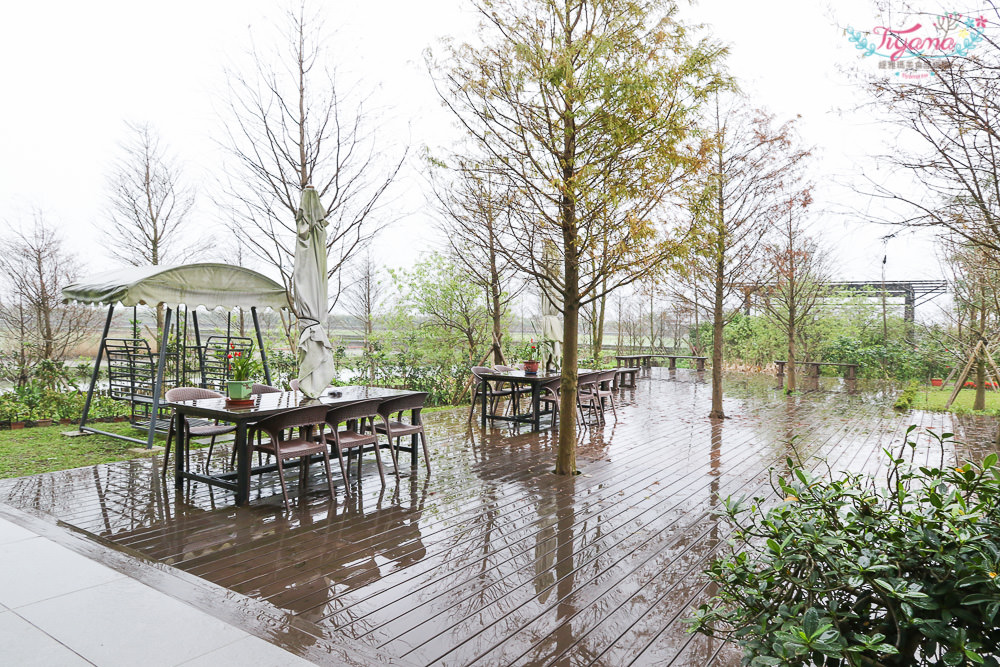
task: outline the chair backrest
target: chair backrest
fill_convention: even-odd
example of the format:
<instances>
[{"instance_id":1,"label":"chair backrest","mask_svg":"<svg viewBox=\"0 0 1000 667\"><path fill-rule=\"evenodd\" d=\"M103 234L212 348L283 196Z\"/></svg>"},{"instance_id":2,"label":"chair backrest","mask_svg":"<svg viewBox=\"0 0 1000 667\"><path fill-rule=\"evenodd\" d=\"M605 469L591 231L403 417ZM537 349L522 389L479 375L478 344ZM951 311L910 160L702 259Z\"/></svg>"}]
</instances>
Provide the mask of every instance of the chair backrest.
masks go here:
<instances>
[{"instance_id":1,"label":"chair backrest","mask_svg":"<svg viewBox=\"0 0 1000 667\"><path fill-rule=\"evenodd\" d=\"M324 423L329 410L327 406L321 404L292 409L261 419L254 427L268 433L273 442L282 442L287 439L283 436L284 430L312 426ZM322 429L319 434L322 438Z\"/></svg>"},{"instance_id":2,"label":"chair backrest","mask_svg":"<svg viewBox=\"0 0 1000 667\"><path fill-rule=\"evenodd\" d=\"M617 370L611 369L613 370L604 371L600 374L600 378L598 382L603 385L605 382L609 383L609 389L613 383L617 374Z\"/></svg>"},{"instance_id":3,"label":"chair backrest","mask_svg":"<svg viewBox=\"0 0 1000 667\"><path fill-rule=\"evenodd\" d=\"M506 372L519 370L517 367L504 365L494 365L493 369L500 372Z\"/></svg>"},{"instance_id":4,"label":"chair backrest","mask_svg":"<svg viewBox=\"0 0 1000 667\"><path fill-rule=\"evenodd\" d=\"M379 414L379 408L382 403L382 399L375 398L354 402L344 405L338 406L328 410L326 418L326 422L335 429L339 424L349 420L371 418Z\"/></svg>"},{"instance_id":5,"label":"chair backrest","mask_svg":"<svg viewBox=\"0 0 1000 667\"><path fill-rule=\"evenodd\" d=\"M215 391L198 387L179 387L168 390L165 395L166 402L175 402L213 398L222 398L223 394Z\"/></svg>"},{"instance_id":6,"label":"chair backrest","mask_svg":"<svg viewBox=\"0 0 1000 667\"><path fill-rule=\"evenodd\" d=\"M485 366L472 366L471 371L477 379L481 379L481 376L485 373L490 373L495 372L493 368Z\"/></svg>"},{"instance_id":7,"label":"chair backrest","mask_svg":"<svg viewBox=\"0 0 1000 667\"><path fill-rule=\"evenodd\" d=\"M382 401L378 409L378 414L387 422L392 414L408 410L412 410L414 414L414 423L419 423L419 414L429 394L426 392L419 392L407 395L388 399Z\"/></svg>"},{"instance_id":8,"label":"chair backrest","mask_svg":"<svg viewBox=\"0 0 1000 667\"><path fill-rule=\"evenodd\" d=\"M578 376L578 385L582 387L598 384L601 374L600 372L589 372L587 373L583 373Z\"/></svg>"},{"instance_id":9,"label":"chair backrest","mask_svg":"<svg viewBox=\"0 0 1000 667\"><path fill-rule=\"evenodd\" d=\"M281 392L281 389L269 385L258 383L253 383L251 390L251 394L257 394L276 393Z\"/></svg>"}]
</instances>

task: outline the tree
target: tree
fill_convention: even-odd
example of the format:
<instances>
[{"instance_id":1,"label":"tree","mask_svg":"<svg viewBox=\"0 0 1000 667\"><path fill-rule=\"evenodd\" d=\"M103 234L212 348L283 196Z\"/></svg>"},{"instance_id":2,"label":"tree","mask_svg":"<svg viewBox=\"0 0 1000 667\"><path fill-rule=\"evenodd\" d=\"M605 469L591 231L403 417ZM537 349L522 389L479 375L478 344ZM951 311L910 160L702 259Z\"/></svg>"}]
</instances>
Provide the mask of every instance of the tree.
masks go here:
<instances>
[{"instance_id":1,"label":"tree","mask_svg":"<svg viewBox=\"0 0 1000 667\"><path fill-rule=\"evenodd\" d=\"M0 309L0 328L5 338L15 343L14 362L7 370L11 380L21 387L28 382L33 368L43 360L57 361L63 359L78 344L93 333L96 311L86 307L62 303L62 289L72 283L77 276L78 266L74 257L66 251L56 231L46 223L41 212L35 212L32 228L26 232L9 227L0 248L0 271L4 275L5 301Z\"/></svg>"},{"instance_id":2,"label":"tree","mask_svg":"<svg viewBox=\"0 0 1000 667\"><path fill-rule=\"evenodd\" d=\"M451 346L460 345L465 347L467 361L474 366L482 356L482 350L490 336L490 321L482 292L462 278L461 270L450 260L441 254L433 254L426 259L417 263L411 270L389 271L403 297L403 305L412 310L422 321L422 326L434 328L443 334L441 338L442 344Z\"/></svg>"},{"instance_id":3,"label":"tree","mask_svg":"<svg viewBox=\"0 0 1000 667\"><path fill-rule=\"evenodd\" d=\"M131 140L122 145L122 153L115 166L110 178L109 215L111 223L105 233L108 246L114 256L131 265L160 265L183 259L191 254L191 248L181 245L188 216L195 202L194 191L183 184L178 163L169 153L154 130L147 124L127 124L132 134ZM163 325L163 305L157 305L157 340Z\"/></svg>"},{"instance_id":4,"label":"tree","mask_svg":"<svg viewBox=\"0 0 1000 667\"><path fill-rule=\"evenodd\" d=\"M346 306L348 311L361 325L362 329L364 354L369 361L366 369L369 379L374 379L375 373L373 353L374 349L373 335L375 330L375 320L385 292L385 288L379 277L379 271L371 252L365 254L359 263L354 267L353 278L353 283L349 291L349 298Z\"/></svg>"},{"instance_id":5,"label":"tree","mask_svg":"<svg viewBox=\"0 0 1000 667\"><path fill-rule=\"evenodd\" d=\"M451 182L434 184L434 194L438 210L443 217L440 227L446 239L451 260L461 269L471 283L479 287L484 292L486 308L492 322L492 350L495 364L505 364L502 342L506 329L510 305L523 289L523 283L519 285L515 282L517 268L503 252L503 248L512 242L511 235L512 193L509 186L499 185L495 176L458 163L454 169L455 178Z\"/></svg>"},{"instance_id":6,"label":"tree","mask_svg":"<svg viewBox=\"0 0 1000 667\"><path fill-rule=\"evenodd\" d=\"M739 310L726 310L726 304L748 284L761 284L769 280L773 271L766 263L763 242L771 227L791 204L803 195L798 189L799 169L808 152L796 146L791 122L773 128L773 117L760 110L751 110L739 99L724 114L717 96L712 120L714 141L711 159L689 204L694 221L699 250L694 261L683 268L695 281L692 303L698 302L712 319L712 399L711 418L724 418L722 372L725 323Z\"/></svg>"},{"instance_id":7,"label":"tree","mask_svg":"<svg viewBox=\"0 0 1000 667\"><path fill-rule=\"evenodd\" d=\"M919 57L932 71L932 75L912 84L902 85L893 78L873 77L865 83L879 114L885 114L902 129L897 145L882 159L896 170L911 175L914 182L910 188L873 182L873 194L890 202L894 216L903 210L902 217L883 221L893 224L928 227L948 233L1000 259L1000 131L1000 45L969 17L967 27L971 35L984 40L985 44L963 56L957 55L939 59Z\"/></svg>"},{"instance_id":8,"label":"tree","mask_svg":"<svg viewBox=\"0 0 1000 667\"><path fill-rule=\"evenodd\" d=\"M694 142L693 111L708 93L723 83L713 67L723 51L706 42L690 44L685 28L676 21L676 5L666 0L480 0L480 45L449 46L447 64L435 67L441 97L467 133L467 163L478 162L483 172L514 189L512 244L502 250L525 276L535 280L563 314L563 357L557 474L576 474L576 410L579 318L581 308L618 287L633 282L657 264L679 253L678 244L665 233L665 204L680 180L698 166L700 146ZM546 270L540 249L554 243L562 266L561 276ZM610 250L597 256L602 243Z\"/></svg>"},{"instance_id":9,"label":"tree","mask_svg":"<svg viewBox=\"0 0 1000 667\"><path fill-rule=\"evenodd\" d=\"M230 71L226 149L232 161L223 186L228 197L225 206L234 208L232 230L246 239L251 252L277 270L285 287L291 290L295 238L295 217L305 185L313 184L326 208L328 273L333 283L332 309L340 293L342 270L356 250L366 247L387 221L381 212L387 193L402 165L405 153L397 160L387 160L377 145L378 128L362 100L353 105L338 85L334 72L324 67L328 37L318 16L307 14L304 3L286 15L286 50L268 54L252 51L255 68L248 76ZM283 323L293 345L291 322Z\"/></svg>"},{"instance_id":10,"label":"tree","mask_svg":"<svg viewBox=\"0 0 1000 667\"><path fill-rule=\"evenodd\" d=\"M802 212L811 202L807 191L803 191L804 198L798 201L793 200L776 226L777 239L766 246L769 262L774 268L774 283L765 288L765 309L768 315L784 332L787 344L786 389L788 393L796 391L796 351L797 341L814 315L814 308L826 291L824 284L829 278L821 255L818 251L818 242L808 236L800 217Z\"/></svg>"}]
</instances>

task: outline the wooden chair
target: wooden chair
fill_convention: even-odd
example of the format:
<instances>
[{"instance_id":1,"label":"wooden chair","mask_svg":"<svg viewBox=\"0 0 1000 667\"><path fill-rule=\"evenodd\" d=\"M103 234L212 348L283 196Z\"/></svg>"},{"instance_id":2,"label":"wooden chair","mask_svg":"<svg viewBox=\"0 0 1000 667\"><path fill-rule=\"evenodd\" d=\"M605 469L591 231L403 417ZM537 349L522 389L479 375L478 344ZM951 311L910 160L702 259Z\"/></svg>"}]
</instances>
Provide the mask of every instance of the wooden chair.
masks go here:
<instances>
[{"instance_id":1,"label":"wooden chair","mask_svg":"<svg viewBox=\"0 0 1000 667\"><path fill-rule=\"evenodd\" d=\"M617 415L613 388L617 371L613 370L600 372L592 389L595 393L595 397L600 407L602 423L605 420L604 400L607 399L611 406L615 421L617 421Z\"/></svg>"},{"instance_id":2,"label":"wooden chair","mask_svg":"<svg viewBox=\"0 0 1000 667\"><path fill-rule=\"evenodd\" d=\"M290 507L284 475L284 461L291 458L299 458L301 462L300 483L300 491L307 481L309 457L314 454L322 454L327 475L331 498L335 497L327 443L323 431L329 407L322 405L292 409L263 419L255 424L255 428L268 434L270 441L252 445L253 451L260 451L275 456L279 478L286 507ZM300 432L297 438L290 437L294 428ZM314 430L319 434L313 437Z\"/></svg>"},{"instance_id":3,"label":"wooden chair","mask_svg":"<svg viewBox=\"0 0 1000 667\"><path fill-rule=\"evenodd\" d=\"M376 433L383 433L388 437L390 452L398 473L398 459L399 439L404 436L419 437L422 444L428 474L431 470L428 449L420 416L420 412L428 395L425 391L385 400L379 406L378 413L384 423L376 425ZM411 451L413 466L416 467L416 446L413 442ZM410 422L402 422L403 412L408 411L412 412Z\"/></svg>"},{"instance_id":4,"label":"wooden chair","mask_svg":"<svg viewBox=\"0 0 1000 667\"><path fill-rule=\"evenodd\" d=\"M234 432L237 426L231 424L221 424L217 421L212 424L192 424L189 419L185 419L183 425L186 441L193 437L211 437L206 463L206 469L208 469L217 436ZM168 402L177 402L202 399L217 398L224 398L223 394L215 391L196 387L178 387L167 391L164 398ZM162 475L166 475L176 419L172 417L170 421L165 449L164 461ZM189 454L185 452L188 468L190 468Z\"/></svg>"},{"instance_id":5,"label":"wooden chair","mask_svg":"<svg viewBox=\"0 0 1000 667\"><path fill-rule=\"evenodd\" d=\"M546 404L552 413L552 424L555 425L558 419L559 411L561 384L561 378L554 378L540 385L540 394L539 398L540 402Z\"/></svg>"},{"instance_id":6,"label":"wooden chair","mask_svg":"<svg viewBox=\"0 0 1000 667\"><path fill-rule=\"evenodd\" d=\"M508 389L502 389L492 386L489 382L482 379L482 374L492 372L493 368L480 366L473 366L471 371L475 379L476 383L473 393L468 419L471 422L475 408L479 401L479 397L485 392L488 399L490 412L495 414L496 404L501 398L510 398L513 394L512 390Z\"/></svg>"},{"instance_id":7,"label":"wooden chair","mask_svg":"<svg viewBox=\"0 0 1000 667\"><path fill-rule=\"evenodd\" d=\"M333 448L337 454L345 483L349 482L350 458L354 450L358 452L358 479L360 480L363 454L367 450L374 450L382 487L386 485L383 463L381 459L379 441L375 429L375 418L378 414L382 399L375 398L356 402L330 409L326 416L326 423L332 429L326 436L326 440ZM349 483L346 488L347 496L351 495ZM347 423L345 430L340 430L340 424ZM356 422L356 427L350 428L350 422ZM347 463L345 467L344 455L347 451Z\"/></svg>"},{"instance_id":8,"label":"wooden chair","mask_svg":"<svg viewBox=\"0 0 1000 667\"><path fill-rule=\"evenodd\" d=\"M603 423L603 407L598 397L598 388L599 378L603 375L599 372L593 372L589 373L578 375L577 406L579 410L581 420L581 424L587 424L584 408L588 408L597 419L599 423Z\"/></svg>"},{"instance_id":9,"label":"wooden chair","mask_svg":"<svg viewBox=\"0 0 1000 667\"><path fill-rule=\"evenodd\" d=\"M282 389L261 383L254 383L251 388L251 395L274 393L280 393ZM249 439L257 438L259 444L262 439L261 433L258 431L254 432L253 426L248 434ZM237 453L235 446L231 452L230 467L234 469ZM258 464L261 464L261 455L258 451Z\"/></svg>"},{"instance_id":10,"label":"wooden chair","mask_svg":"<svg viewBox=\"0 0 1000 667\"><path fill-rule=\"evenodd\" d=\"M515 415L519 412L521 398L526 395L530 396L531 392L531 388L522 384L509 383L509 388L512 392L511 401ZM503 365L494 365L494 370L501 372L515 371L520 370L516 367ZM502 383L497 387L502 389L505 383Z\"/></svg>"}]
</instances>

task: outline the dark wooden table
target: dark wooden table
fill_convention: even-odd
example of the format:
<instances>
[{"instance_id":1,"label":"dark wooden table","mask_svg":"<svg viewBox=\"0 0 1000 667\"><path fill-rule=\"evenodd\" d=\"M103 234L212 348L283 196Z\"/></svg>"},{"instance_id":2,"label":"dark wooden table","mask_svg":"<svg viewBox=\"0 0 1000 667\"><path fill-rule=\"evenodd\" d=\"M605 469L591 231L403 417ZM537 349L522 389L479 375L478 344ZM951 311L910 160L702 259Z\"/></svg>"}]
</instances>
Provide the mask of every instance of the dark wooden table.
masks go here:
<instances>
[{"instance_id":1,"label":"dark wooden table","mask_svg":"<svg viewBox=\"0 0 1000 667\"><path fill-rule=\"evenodd\" d=\"M288 391L254 395L254 405L246 407L229 407L225 398L203 399L164 404L174 410L175 427L174 431L177 436L175 463L175 488L182 489L184 480L194 480L234 491L236 504L243 505L249 500L250 476L276 470L276 465L272 464L251 468L251 458L247 433L250 425L266 417L310 404L311 400L299 392ZM184 437L183 418L198 417L234 423L236 427L234 443L237 453L237 465L235 471L217 474L198 474L186 469L188 443ZM329 389L329 393L318 399L321 403L333 407L371 398L391 398L413 393L409 391L361 386L346 386Z\"/></svg>"},{"instance_id":2,"label":"dark wooden table","mask_svg":"<svg viewBox=\"0 0 1000 667\"><path fill-rule=\"evenodd\" d=\"M541 415L540 410L540 397L542 385L554 379L561 378L561 372L548 372L541 370L535 374L530 374L519 370L517 371L493 371L479 374L482 381L508 383L516 389L516 385L524 385L529 387L531 391L531 413L523 415L515 414L509 416L492 414L488 414L488 406L487 393L483 391L481 410L481 426L486 427L487 418L494 420L531 424L533 430L540 430ZM581 368L578 372L578 378L597 372Z\"/></svg>"}]
</instances>

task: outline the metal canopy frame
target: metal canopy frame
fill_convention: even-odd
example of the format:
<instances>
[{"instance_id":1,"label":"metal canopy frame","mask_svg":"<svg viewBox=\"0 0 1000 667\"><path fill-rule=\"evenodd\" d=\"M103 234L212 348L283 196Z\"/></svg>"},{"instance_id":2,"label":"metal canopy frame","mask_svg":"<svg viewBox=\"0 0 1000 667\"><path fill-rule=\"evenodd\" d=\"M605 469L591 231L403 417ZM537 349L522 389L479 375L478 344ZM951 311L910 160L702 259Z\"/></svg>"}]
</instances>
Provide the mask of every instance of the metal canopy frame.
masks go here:
<instances>
[{"instance_id":1,"label":"metal canopy frame","mask_svg":"<svg viewBox=\"0 0 1000 667\"><path fill-rule=\"evenodd\" d=\"M111 366L111 350L108 345L108 335L115 310L115 304L109 306L79 426L79 432L94 433L144 445L150 450L153 445L158 421L162 421L159 415L162 400L165 370L168 354L170 331L175 310L180 312L180 308L167 307L164 314L163 337L159 342L150 396L130 394L128 398L134 404L138 402L149 406L149 416L148 425L144 425L147 435L145 439L136 438L99 429L86 425L103 359L108 355L109 371ZM201 345L201 335L196 310L191 310L190 314L193 325L199 364L199 385L205 387L207 382L205 353L209 345ZM250 310L266 383L271 384L271 376L262 337L257 309L253 305ZM183 335L178 329L177 348L179 370L182 378L186 378L185 374L187 325L186 317ZM132 372L142 366L133 363ZM227 330L227 339L232 338ZM126 400L123 395L119 400Z\"/></svg>"}]
</instances>

